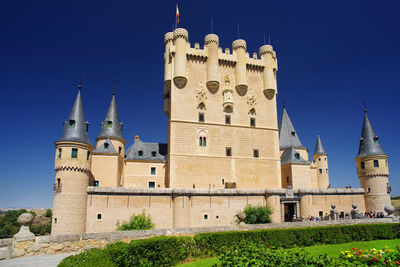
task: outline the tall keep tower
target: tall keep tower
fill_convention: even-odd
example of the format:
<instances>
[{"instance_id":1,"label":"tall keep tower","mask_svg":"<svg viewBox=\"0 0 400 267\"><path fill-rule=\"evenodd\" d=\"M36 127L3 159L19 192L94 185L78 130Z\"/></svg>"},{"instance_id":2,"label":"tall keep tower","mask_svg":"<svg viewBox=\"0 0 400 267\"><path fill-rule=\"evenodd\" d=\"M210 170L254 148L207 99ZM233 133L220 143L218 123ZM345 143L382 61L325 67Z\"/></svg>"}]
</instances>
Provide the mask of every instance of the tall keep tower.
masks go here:
<instances>
[{"instance_id":1,"label":"tall keep tower","mask_svg":"<svg viewBox=\"0 0 400 267\"><path fill-rule=\"evenodd\" d=\"M79 90L75 101L68 119L64 124L64 130L61 138L55 142L56 149L55 162L55 168L56 174L54 188L53 218L51 235L67 234L81 234L85 232L87 200L87 188L89 184L89 178L91 165L90 163L91 153L93 149L88 136L88 129L89 123L86 122L80 92L81 86L79 85Z\"/></svg>"},{"instance_id":2,"label":"tall keep tower","mask_svg":"<svg viewBox=\"0 0 400 267\"><path fill-rule=\"evenodd\" d=\"M328 159L327 154L324 148L319 133L317 136L317 140L313 156L313 160L314 160L317 167L317 175L318 187L321 188L328 188L330 184L329 180L328 167Z\"/></svg>"},{"instance_id":3,"label":"tall keep tower","mask_svg":"<svg viewBox=\"0 0 400 267\"><path fill-rule=\"evenodd\" d=\"M188 31L179 27L172 32L165 34L164 111L168 118L168 160L166 186L174 188L272 188L281 187L280 172L279 137L277 123L276 98L277 92L276 80L277 62L276 54L271 45L260 46L259 52L251 55L246 51L247 45L244 39L235 40L232 44L232 49L219 47L219 37L215 34L206 35L203 48L198 44L190 45Z\"/></svg>"},{"instance_id":4,"label":"tall keep tower","mask_svg":"<svg viewBox=\"0 0 400 267\"><path fill-rule=\"evenodd\" d=\"M390 188L388 180L389 173L388 164L388 157L380 146L379 139L374 130L368 118L366 110L365 109L364 119L358 154L356 158L357 168L357 172L361 183L361 187L365 189L365 203L366 211L369 212L384 211L385 206L391 205L390 192L389 188Z\"/></svg>"}]
</instances>

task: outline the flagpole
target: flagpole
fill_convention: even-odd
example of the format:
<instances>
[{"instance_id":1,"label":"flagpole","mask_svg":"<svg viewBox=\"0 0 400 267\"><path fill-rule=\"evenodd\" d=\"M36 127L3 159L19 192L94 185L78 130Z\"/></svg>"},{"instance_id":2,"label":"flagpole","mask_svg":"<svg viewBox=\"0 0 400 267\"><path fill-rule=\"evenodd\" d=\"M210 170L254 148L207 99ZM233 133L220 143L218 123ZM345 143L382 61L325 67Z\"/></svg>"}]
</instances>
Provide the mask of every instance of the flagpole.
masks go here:
<instances>
[{"instance_id":1,"label":"flagpole","mask_svg":"<svg viewBox=\"0 0 400 267\"><path fill-rule=\"evenodd\" d=\"M177 27L177 14L175 16L175 30ZM176 10L176 14L178 9L178 5L176 2L176 9L175 12Z\"/></svg>"}]
</instances>

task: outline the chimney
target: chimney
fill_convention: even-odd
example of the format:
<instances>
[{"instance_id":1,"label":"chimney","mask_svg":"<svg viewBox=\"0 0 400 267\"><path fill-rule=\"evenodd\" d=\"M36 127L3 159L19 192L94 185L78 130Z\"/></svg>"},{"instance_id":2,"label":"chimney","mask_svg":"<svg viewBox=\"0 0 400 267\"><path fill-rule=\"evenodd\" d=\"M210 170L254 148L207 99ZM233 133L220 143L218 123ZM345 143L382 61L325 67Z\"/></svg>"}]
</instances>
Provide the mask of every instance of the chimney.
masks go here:
<instances>
[{"instance_id":1,"label":"chimney","mask_svg":"<svg viewBox=\"0 0 400 267\"><path fill-rule=\"evenodd\" d=\"M134 139L135 143L140 139L139 135L136 135Z\"/></svg>"}]
</instances>

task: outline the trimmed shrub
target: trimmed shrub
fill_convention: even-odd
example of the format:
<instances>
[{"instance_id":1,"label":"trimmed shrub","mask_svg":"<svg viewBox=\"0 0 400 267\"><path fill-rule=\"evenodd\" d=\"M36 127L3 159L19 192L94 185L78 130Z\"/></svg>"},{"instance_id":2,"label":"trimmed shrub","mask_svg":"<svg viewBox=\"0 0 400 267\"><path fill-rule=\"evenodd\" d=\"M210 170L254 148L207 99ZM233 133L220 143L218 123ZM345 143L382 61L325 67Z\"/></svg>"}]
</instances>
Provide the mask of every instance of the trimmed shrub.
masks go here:
<instances>
[{"instance_id":1,"label":"trimmed shrub","mask_svg":"<svg viewBox=\"0 0 400 267\"><path fill-rule=\"evenodd\" d=\"M258 230L254 231L224 232L199 234L194 237L196 245L205 253L213 255L219 254L224 249L221 247L228 247L233 243L244 240L249 242L262 243L276 247L288 248L310 246L320 244L332 244L382 239L389 239L400 238L400 224L390 224L372 224L358 225L338 226L299 228Z\"/></svg>"},{"instance_id":2,"label":"trimmed shrub","mask_svg":"<svg viewBox=\"0 0 400 267\"><path fill-rule=\"evenodd\" d=\"M181 262L190 257L194 257L221 254L228 263L238 253L243 250L238 257L243 257L242 263L250 258L252 254L258 252L261 256L254 257L250 265L256 265L265 258L270 261L280 256L280 251L285 254L283 264L274 266L292 266L288 261L295 261L298 266L308 265L317 266L348 266L341 263L339 265L327 256L316 257L299 250L292 252L282 252L284 250L265 251L270 247L288 248L309 246L320 244L331 244L383 239L391 239L400 238L400 224L373 224L306 228L274 229L251 231L222 232L198 234L193 237L168 237L164 236L138 240L134 240L129 243L118 242L107 245L104 249L95 249L64 259L59 266L170 266ZM240 258L237 265L233 262L226 264L233 266L242 266ZM265 263L264 266L272 266Z\"/></svg>"},{"instance_id":3,"label":"trimmed shrub","mask_svg":"<svg viewBox=\"0 0 400 267\"><path fill-rule=\"evenodd\" d=\"M246 218L244 222L247 224L260 224L271 223L271 220L270 215L272 214L272 210L270 207L264 206L254 206L249 204L245 207L244 212L246 214Z\"/></svg>"},{"instance_id":4,"label":"trimmed shrub","mask_svg":"<svg viewBox=\"0 0 400 267\"><path fill-rule=\"evenodd\" d=\"M117 225L117 230L123 231L134 230L149 230L154 228L154 224L152 222L150 215L146 216L144 209L142 213L137 215L133 214L130 218L129 222L123 222L122 226L121 224L120 226L118 221Z\"/></svg>"},{"instance_id":5,"label":"trimmed shrub","mask_svg":"<svg viewBox=\"0 0 400 267\"><path fill-rule=\"evenodd\" d=\"M48 218L52 218L52 211L49 207L49 209L47 209L44 215L44 216Z\"/></svg>"}]
</instances>

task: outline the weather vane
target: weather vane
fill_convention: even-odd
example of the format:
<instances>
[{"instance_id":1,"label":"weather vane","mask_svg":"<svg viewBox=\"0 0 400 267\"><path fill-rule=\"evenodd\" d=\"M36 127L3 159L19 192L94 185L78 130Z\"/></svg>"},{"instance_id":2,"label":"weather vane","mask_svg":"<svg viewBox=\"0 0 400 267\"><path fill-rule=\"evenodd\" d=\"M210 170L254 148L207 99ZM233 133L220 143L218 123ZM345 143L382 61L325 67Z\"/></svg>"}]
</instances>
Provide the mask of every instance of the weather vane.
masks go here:
<instances>
[{"instance_id":1,"label":"weather vane","mask_svg":"<svg viewBox=\"0 0 400 267\"><path fill-rule=\"evenodd\" d=\"M117 94L116 93L116 80L113 80L113 95Z\"/></svg>"},{"instance_id":2,"label":"weather vane","mask_svg":"<svg viewBox=\"0 0 400 267\"><path fill-rule=\"evenodd\" d=\"M367 103L365 100L363 103L364 109L364 113L367 113Z\"/></svg>"},{"instance_id":3,"label":"weather vane","mask_svg":"<svg viewBox=\"0 0 400 267\"><path fill-rule=\"evenodd\" d=\"M78 89L81 90L82 86L82 82L85 78L81 73L79 76L79 80Z\"/></svg>"}]
</instances>

